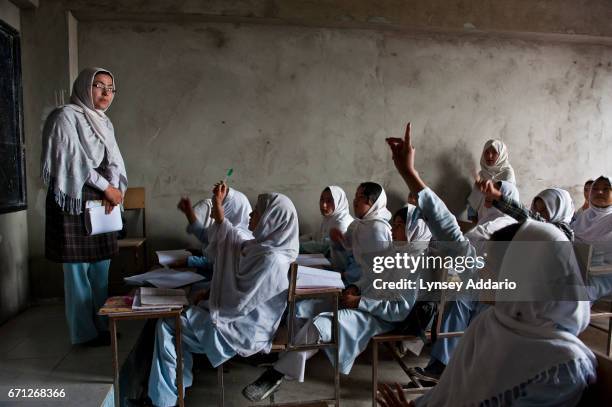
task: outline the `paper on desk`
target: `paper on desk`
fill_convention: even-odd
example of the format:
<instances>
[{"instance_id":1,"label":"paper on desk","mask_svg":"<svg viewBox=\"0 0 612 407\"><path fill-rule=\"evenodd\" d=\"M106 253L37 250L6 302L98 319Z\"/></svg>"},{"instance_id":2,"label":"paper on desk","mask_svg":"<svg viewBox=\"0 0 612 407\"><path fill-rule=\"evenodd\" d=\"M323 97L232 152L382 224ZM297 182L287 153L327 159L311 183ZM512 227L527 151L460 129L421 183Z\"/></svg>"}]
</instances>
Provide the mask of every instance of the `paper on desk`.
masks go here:
<instances>
[{"instance_id":1,"label":"paper on desk","mask_svg":"<svg viewBox=\"0 0 612 407\"><path fill-rule=\"evenodd\" d=\"M86 202L86 228L90 235L95 235L117 231L121 230L123 226L121 215L120 205L116 205L113 209L110 214L106 214L104 204L99 200L91 200Z\"/></svg>"},{"instance_id":2,"label":"paper on desk","mask_svg":"<svg viewBox=\"0 0 612 407\"><path fill-rule=\"evenodd\" d=\"M124 278L124 279L128 284L137 285L142 285L147 283L160 288L176 288L188 285L203 280L205 276L189 271L180 271L164 268L160 268L149 272Z\"/></svg>"},{"instance_id":3,"label":"paper on desk","mask_svg":"<svg viewBox=\"0 0 612 407\"><path fill-rule=\"evenodd\" d=\"M315 266L320 266L331 267L330 261L322 254L299 254L296 260L296 262L298 265L314 267Z\"/></svg>"},{"instance_id":4,"label":"paper on desk","mask_svg":"<svg viewBox=\"0 0 612 407\"><path fill-rule=\"evenodd\" d=\"M139 290L135 295L134 300L132 306L132 310L137 311L164 311L174 309L178 309L182 308L183 304L156 304L158 305L144 304L142 302L142 296Z\"/></svg>"},{"instance_id":5,"label":"paper on desk","mask_svg":"<svg viewBox=\"0 0 612 407\"><path fill-rule=\"evenodd\" d=\"M158 258L159 264L164 265L162 266L167 266L177 261L186 260L192 254L188 251L183 249L177 250L155 251Z\"/></svg>"},{"instance_id":6,"label":"paper on desk","mask_svg":"<svg viewBox=\"0 0 612 407\"><path fill-rule=\"evenodd\" d=\"M298 288L345 288L344 284L342 281L340 272L325 270L299 265L298 268L296 286Z\"/></svg>"}]
</instances>

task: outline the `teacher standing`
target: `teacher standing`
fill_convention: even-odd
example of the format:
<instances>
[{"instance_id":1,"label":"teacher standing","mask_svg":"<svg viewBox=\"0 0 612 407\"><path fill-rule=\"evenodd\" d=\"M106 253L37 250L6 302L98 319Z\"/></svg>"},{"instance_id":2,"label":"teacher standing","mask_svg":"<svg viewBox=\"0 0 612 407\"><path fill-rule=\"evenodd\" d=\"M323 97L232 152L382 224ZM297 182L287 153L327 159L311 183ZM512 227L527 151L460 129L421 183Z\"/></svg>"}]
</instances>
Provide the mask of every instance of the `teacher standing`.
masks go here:
<instances>
[{"instance_id":1,"label":"teacher standing","mask_svg":"<svg viewBox=\"0 0 612 407\"><path fill-rule=\"evenodd\" d=\"M63 263L66 317L72 344L104 345L109 343L107 319L97 316L97 311L107 298L110 260L118 251L117 232L89 236L85 227L85 203L90 200L103 200L107 213L122 202L127 185L127 177L124 163L115 138L113 125L105 113L113 101L116 90L116 84L111 71L99 68L86 68L78 76L73 86L70 103L54 110L47 119L43 130L42 141L41 174L48 189L46 199L45 255L48 260Z\"/></svg>"}]
</instances>

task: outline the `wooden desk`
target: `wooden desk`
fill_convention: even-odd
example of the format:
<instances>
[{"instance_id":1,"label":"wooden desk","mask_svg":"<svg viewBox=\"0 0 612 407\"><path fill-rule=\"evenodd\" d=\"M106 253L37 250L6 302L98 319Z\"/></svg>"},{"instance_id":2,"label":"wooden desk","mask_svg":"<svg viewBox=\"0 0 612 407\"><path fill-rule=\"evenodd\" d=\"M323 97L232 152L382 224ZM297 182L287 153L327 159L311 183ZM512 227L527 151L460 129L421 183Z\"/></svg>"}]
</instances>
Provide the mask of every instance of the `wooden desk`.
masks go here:
<instances>
[{"instance_id":1,"label":"wooden desk","mask_svg":"<svg viewBox=\"0 0 612 407\"><path fill-rule=\"evenodd\" d=\"M182 309L177 309L161 311L135 311L126 306L122 307L110 306L104 305L97 314L107 316L109 319L113 365L114 385L114 403L115 407L120 407L119 368L116 324L118 320L139 320L146 319L175 318L175 345L177 357L177 375L178 403L180 407L184 407L183 380L183 365L181 339L181 315Z\"/></svg>"}]
</instances>

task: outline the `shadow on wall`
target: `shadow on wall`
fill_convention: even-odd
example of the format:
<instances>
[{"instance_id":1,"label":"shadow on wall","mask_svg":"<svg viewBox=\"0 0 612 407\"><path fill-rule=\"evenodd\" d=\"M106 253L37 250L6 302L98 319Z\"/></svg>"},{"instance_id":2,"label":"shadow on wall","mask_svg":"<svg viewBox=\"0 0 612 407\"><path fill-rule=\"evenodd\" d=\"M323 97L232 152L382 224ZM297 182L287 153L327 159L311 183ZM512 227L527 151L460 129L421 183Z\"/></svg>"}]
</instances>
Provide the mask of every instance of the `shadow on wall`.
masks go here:
<instances>
[{"instance_id":1,"label":"shadow on wall","mask_svg":"<svg viewBox=\"0 0 612 407\"><path fill-rule=\"evenodd\" d=\"M445 152L441 154L434 160L438 165L441 176L434 184L434 190L446 204L450 211L458 217L466 210L467 202L467 198L471 190L473 181L469 177L469 171L465 166L457 163L468 163L473 160L472 155L466 150L458 145L451 156L451 152Z\"/></svg>"}]
</instances>

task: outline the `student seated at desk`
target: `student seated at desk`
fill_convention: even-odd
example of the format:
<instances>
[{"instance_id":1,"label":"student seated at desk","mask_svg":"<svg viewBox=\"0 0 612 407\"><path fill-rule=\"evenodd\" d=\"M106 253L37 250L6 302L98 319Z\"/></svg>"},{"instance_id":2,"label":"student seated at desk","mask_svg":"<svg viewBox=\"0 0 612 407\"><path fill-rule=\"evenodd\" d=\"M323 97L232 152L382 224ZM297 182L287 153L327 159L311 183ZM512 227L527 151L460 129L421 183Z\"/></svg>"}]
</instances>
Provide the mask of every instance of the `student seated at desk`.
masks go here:
<instances>
[{"instance_id":1,"label":"student seated at desk","mask_svg":"<svg viewBox=\"0 0 612 407\"><path fill-rule=\"evenodd\" d=\"M547 301L500 302L481 313L467 329L437 386L414 402L408 403L388 399L385 405L446 406L467 405L540 406L573 406L577 404L586 386L595 376L595 356L577 337L589 324L589 303L585 301ZM552 245L542 246L530 245L532 252L525 253L525 246L517 242L568 242L567 237L555 227L541 222L528 220L522 224L510 225L495 233L511 242L501 259L500 280L505 276L516 276L512 260L518 257L526 259L527 269L518 271L523 282L535 274L540 277L534 285L525 287L525 291L533 295L545 290L549 285L562 281L577 281L581 277L575 257L566 258L567 253ZM461 241L455 219L433 191L425 185L414 166L415 150L411 143L409 125L404 139L393 138L388 140L392 150L394 163L410 189L419 195L419 206L435 238L440 232L451 240ZM584 291L584 287L577 285L571 287Z\"/></svg>"},{"instance_id":2,"label":"student seated at desk","mask_svg":"<svg viewBox=\"0 0 612 407\"><path fill-rule=\"evenodd\" d=\"M289 265L297 258L299 246L297 213L292 202L283 194L273 193L259 195L255 209L251 214L249 228L253 233L254 239L250 239L247 233L235 226L225 217L222 203L228 188L222 183L214 186L213 211L214 222L208 234L210 241L206 252L213 260L215 269L208 299L188 308L182 316L182 336L184 367L184 386L189 387L192 383L192 353L204 353L214 367L218 366L237 354L246 357L261 351L269 352L287 303L288 275ZM154 405L163 407L176 405L178 393L175 380L177 361L173 342L174 326L172 321L159 321L157 326L152 365L149 381L148 393Z\"/></svg>"},{"instance_id":3,"label":"student seated at desk","mask_svg":"<svg viewBox=\"0 0 612 407\"><path fill-rule=\"evenodd\" d=\"M176 207L186 216L188 223L186 229L187 233L195 236L202 244L202 252L204 253L209 241L208 232L213 223L211 215L212 209L212 200L208 199L202 200L192 206L191 201L189 197L182 197ZM247 197L240 191L228 187L228 192L226 197L223 202L225 216L232 225L248 230L249 215L252 209ZM189 256L186 261L180 261L170 265L173 267L192 267L197 268L199 272L211 271L212 265L207 257L203 255L201 256Z\"/></svg>"},{"instance_id":4,"label":"student seated at desk","mask_svg":"<svg viewBox=\"0 0 612 407\"><path fill-rule=\"evenodd\" d=\"M387 244L392 241L390 222L391 214L386 208L387 200L386 194L381 185L373 182L364 182L357 188L353 202L353 208L356 217L350 225L345 233L335 227L330 230L330 238L336 244L340 251L343 249L347 251L347 263L346 270L343 275L343 280L350 285L359 285L359 281L362 275L362 269L370 266L364 257L364 253L380 251Z\"/></svg>"},{"instance_id":5,"label":"student seated at desk","mask_svg":"<svg viewBox=\"0 0 612 407\"><path fill-rule=\"evenodd\" d=\"M513 168L510 163L507 146L500 140L491 139L486 142L483 148L480 160L479 180L491 180L492 182L505 181L516 185L515 175ZM478 186L478 183L475 183L468 198L468 217L471 221L479 223L480 213L484 203L484 198Z\"/></svg>"},{"instance_id":6,"label":"student seated at desk","mask_svg":"<svg viewBox=\"0 0 612 407\"><path fill-rule=\"evenodd\" d=\"M300 249L300 253L322 253L329 257L334 269L340 271L344 271L346 260L343 254L331 243L329 234L331 229L337 229L344 233L353 221L353 217L349 214L349 204L345 192L339 186L328 186L321 193L319 204L322 219L320 228L314 239L301 242Z\"/></svg>"},{"instance_id":7,"label":"student seated at desk","mask_svg":"<svg viewBox=\"0 0 612 407\"><path fill-rule=\"evenodd\" d=\"M582 206L576 210L573 221L571 222L573 223L577 217L579 215L583 212L590 207L590 194L592 185L595 181L592 179L588 179L585 183L583 187L583 191L584 201Z\"/></svg>"},{"instance_id":8,"label":"student seated at desk","mask_svg":"<svg viewBox=\"0 0 612 407\"><path fill-rule=\"evenodd\" d=\"M593 253L592 266L608 265L612 268L612 194L610 178L605 176L599 176L592 185L590 196L590 204L589 208L580 213L573 224L574 231L576 235L576 240L580 242L593 245ZM592 290L592 299L596 300L605 296L612 294L612 274L603 274L590 276L589 284Z\"/></svg>"},{"instance_id":9,"label":"student seated at desk","mask_svg":"<svg viewBox=\"0 0 612 407\"><path fill-rule=\"evenodd\" d=\"M399 327L408 316L417 299L419 289L409 290L385 290L375 288L374 279L386 281L401 281L405 279L415 280L419 276L419 272L412 273L408 270L387 270L380 274L373 273L370 260L366 260L370 266L362 269L365 273L361 279L361 295L356 295L350 290L344 290L341 299L341 308L338 314L339 372L348 375L356 359L365 349L373 336L387 332ZM281 385L283 378L296 379L303 383L306 361L318 352L314 350L285 352L281 354L277 363L266 371L255 381L243 389L243 396L252 401L259 401L265 399ZM375 255L384 255L393 256L397 252L405 252L412 256L418 256L427 246L427 241L413 242L409 246L402 244L408 241L408 229L405 220L407 208L401 208L393 218L393 239L397 246L388 241L385 250L377 251ZM333 313L324 312L309 320L295 336L295 344L309 344L330 342L332 338L332 329ZM356 198L356 215L366 211L358 209L359 202L366 202L366 198L361 198L359 192ZM333 364L333 352L326 349L325 353Z\"/></svg>"},{"instance_id":10,"label":"student seated at desk","mask_svg":"<svg viewBox=\"0 0 612 407\"><path fill-rule=\"evenodd\" d=\"M464 235L476 251L476 255L485 256L487 243L496 232L510 225L518 223L515 219L505 214L493 207L491 198L486 196L481 212L484 216L479 217L479 224ZM445 333L450 332L463 332L478 314L490 306L481 302L476 298L469 296L464 296L446 304L439 332ZM437 382L444 369L448 363L453 352L461 339L459 336L454 338L440 338L433 344L429 364L424 368L418 367L411 369L411 373L420 380L424 386L433 385ZM514 184L500 180L497 184L500 192L505 198L518 201L519 193Z\"/></svg>"},{"instance_id":11,"label":"student seated at desk","mask_svg":"<svg viewBox=\"0 0 612 407\"><path fill-rule=\"evenodd\" d=\"M478 184L487 199L492 200L493 206L502 212L512 217L522 223L527 219L531 219L552 224L559 229L567 236L570 241L574 241L574 234L570 226L571 221L574 214L574 205L570 195L567 191L559 188L550 188L542 191L532 200L531 210L527 209L524 205L517 200L503 195L497 186L489 181L483 181Z\"/></svg>"}]
</instances>

